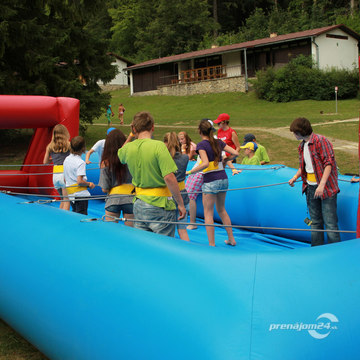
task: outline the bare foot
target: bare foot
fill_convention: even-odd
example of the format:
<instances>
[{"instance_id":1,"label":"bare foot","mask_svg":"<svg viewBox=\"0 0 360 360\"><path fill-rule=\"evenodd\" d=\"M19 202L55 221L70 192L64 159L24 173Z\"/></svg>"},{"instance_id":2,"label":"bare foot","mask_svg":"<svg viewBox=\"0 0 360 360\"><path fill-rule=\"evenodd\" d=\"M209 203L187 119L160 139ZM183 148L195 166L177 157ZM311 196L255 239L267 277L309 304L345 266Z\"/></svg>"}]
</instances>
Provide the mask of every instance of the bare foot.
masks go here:
<instances>
[{"instance_id":1,"label":"bare foot","mask_svg":"<svg viewBox=\"0 0 360 360\"><path fill-rule=\"evenodd\" d=\"M225 240L225 243L228 245L232 246L236 246L236 241L235 240L231 241L229 240Z\"/></svg>"},{"instance_id":2,"label":"bare foot","mask_svg":"<svg viewBox=\"0 0 360 360\"><path fill-rule=\"evenodd\" d=\"M197 226L193 225L188 225L187 228L187 230L194 230L198 228Z\"/></svg>"}]
</instances>

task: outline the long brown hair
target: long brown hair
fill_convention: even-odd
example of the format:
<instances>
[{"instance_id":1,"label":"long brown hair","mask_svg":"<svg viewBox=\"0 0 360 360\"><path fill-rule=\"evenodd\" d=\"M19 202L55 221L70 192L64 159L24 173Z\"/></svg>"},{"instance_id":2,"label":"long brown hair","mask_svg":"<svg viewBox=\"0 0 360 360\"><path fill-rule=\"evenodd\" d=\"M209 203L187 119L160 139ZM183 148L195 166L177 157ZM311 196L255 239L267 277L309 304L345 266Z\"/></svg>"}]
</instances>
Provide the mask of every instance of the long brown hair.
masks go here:
<instances>
[{"instance_id":1,"label":"long brown hair","mask_svg":"<svg viewBox=\"0 0 360 360\"><path fill-rule=\"evenodd\" d=\"M104 147L104 149L101 161L103 165L109 168L110 172L114 173L120 186L124 182L126 173L126 165L121 164L117 154L120 147L122 147L126 140L125 135L118 129L114 129L107 135Z\"/></svg>"},{"instance_id":2,"label":"long brown hair","mask_svg":"<svg viewBox=\"0 0 360 360\"><path fill-rule=\"evenodd\" d=\"M70 149L70 135L67 128L63 125L61 124L57 124L54 128L53 130L52 139L50 143L48 145L48 149L50 152L59 153L63 152L64 153L68 152Z\"/></svg>"},{"instance_id":3,"label":"long brown hair","mask_svg":"<svg viewBox=\"0 0 360 360\"><path fill-rule=\"evenodd\" d=\"M173 159L176 153L176 152L180 152L180 144L176 133L174 132L169 132L164 135L164 142L166 145Z\"/></svg>"},{"instance_id":4,"label":"long brown hair","mask_svg":"<svg viewBox=\"0 0 360 360\"><path fill-rule=\"evenodd\" d=\"M214 161L215 165L220 161L221 157L221 150L219 145L217 141L218 140L214 138L214 129L213 127L208 120L204 119L205 120L201 120L201 121L198 128L200 133L201 134L208 137L212 149L214 153Z\"/></svg>"},{"instance_id":5,"label":"long brown hair","mask_svg":"<svg viewBox=\"0 0 360 360\"><path fill-rule=\"evenodd\" d=\"M185 139L186 149L186 154L190 154L191 147L191 143L192 141L188 134L186 133L188 132L182 131L178 133L178 136L183 135Z\"/></svg>"}]
</instances>

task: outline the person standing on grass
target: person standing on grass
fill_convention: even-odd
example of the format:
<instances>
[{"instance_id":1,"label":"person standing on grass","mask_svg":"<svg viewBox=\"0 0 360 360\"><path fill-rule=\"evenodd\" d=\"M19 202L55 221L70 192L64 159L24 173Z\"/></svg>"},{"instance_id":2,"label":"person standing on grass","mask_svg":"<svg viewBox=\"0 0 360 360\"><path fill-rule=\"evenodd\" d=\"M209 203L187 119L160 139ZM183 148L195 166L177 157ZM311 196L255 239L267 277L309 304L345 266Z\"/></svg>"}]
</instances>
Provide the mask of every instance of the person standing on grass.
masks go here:
<instances>
[{"instance_id":1,"label":"person standing on grass","mask_svg":"<svg viewBox=\"0 0 360 360\"><path fill-rule=\"evenodd\" d=\"M188 154L181 154L180 144L176 132L171 132L164 135L164 142L178 169L175 174L177 180L184 204L187 213L189 213L189 197L186 190L185 185L186 171L189 160ZM183 240L190 241L189 236L186 229L186 225L182 225L181 222L187 222L187 216L185 216L179 223L177 226L179 237ZM179 215L177 209L177 218Z\"/></svg>"},{"instance_id":2,"label":"person standing on grass","mask_svg":"<svg viewBox=\"0 0 360 360\"><path fill-rule=\"evenodd\" d=\"M114 114L114 113L112 109L111 104L108 104L106 114L108 127L111 126L112 126L111 117L112 116L113 118Z\"/></svg>"},{"instance_id":3,"label":"person standing on grass","mask_svg":"<svg viewBox=\"0 0 360 360\"><path fill-rule=\"evenodd\" d=\"M231 225L231 220L225 208L225 204L226 192L228 188L228 180L223 163L239 155L237 151L222 141L214 138L214 129L208 120L202 120L199 125L199 131L202 141L197 144L197 152L201 159L201 164L186 173L191 174L202 171L204 174L204 183L202 187L203 201L205 224L214 224L214 205L224 225ZM213 226L206 226L206 229L210 246L215 246L215 231ZM228 239L224 242L229 245L235 246L236 244L231 226L226 228ZM222 159L222 150L230 154L230 158Z\"/></svg>"},{"instance_id":4,"label":"person standing on grass","mask_svg":"<svg viewBox=\"0 0 360 360\"><path fill-rule=\"evenodd\" d=\"M136 195L133 209L135 220L143 220L143 222L135 222L134 227L148 231L174 237L175 233L175 224L171 223L176 221L176 209L175 200L178 206L179 214L178 220L185 218L186 212L183 201L175 175L177 167L168 150L163 142L151 139L154 131L154 120L150 113L144 111L136 114L131 125L132 131L136 138L135 140L124 145L118 152L119 159L122 164L127 164L132 177L132 182L136 189ZM152 221L162 221L165 223L158 223Z\"/></svg>"},{"instance_id":5,"label":"person standing on grass","mask_svg":"<svg viewBox=\"0 0 360 360\"><path fill-rule=\"evenodd\" d=\"M126 219L133 219L133 208L134 188L131 176L126 165L121 164L117 155L118 149L122 147L126 141L125 135L119 130L115 129L109 133L106 139L100 167L100 174L99 185L102 189L103 192L108 194L105 205L105 213L107 221L114 221L112 217L119 218L121 211ZM125 221L125 226L133 226L133 222L129 221Z\"/></svg>"},{"instance_id":6,"label":"person standing on grass","mask_svg":"<svg viewBox=\"0 0 360 360\"><path fill-rule=\"evenodd\" d=\"M297 118L290 124L290 131L294 133L295 138L301 142L298 148L299 154L299 168L296 174L289 181L289 186L294 186L295 181L301 176L303 182L301 191L306 193L306 200L312 224L311 229L324 229L324 225L327 230L338 230L337 203L337 194L340 192L337 179L338 175L334 152L331 142L324 136L313 133L312 127L310 121L305 118ZM324 232L311 232L311 246L324 245ZM327 237L328 243L335 243L341 241L339 232L327 232Z\"/></svg>"},{"instance_id":7,"label":"person standing on grass","mask_svg":"<svg viewBox=\"0 0 360 360\"><path fill-rule=\"evenodd\" d=\"M262 145L257 143L255 135L249 133L244 136L244 141L243 145L246 145L246 143L251 142L255 143L257 145L257 149L255 153L255 154L259 159L261 166L270 162L270 160L265 147Z\"/></svg>"},{"instance_id":8,"label":"person standing on grass","mask_svg":"<svg viewBox=\"0 0 360 360\"><path fill-rule=\"evenodd\" d=\"M119 105L118 112L118 116L120 121L120 125L123 125L124 123L124 116L125 108L122 103Z\"/></svg>"}]
</instances>

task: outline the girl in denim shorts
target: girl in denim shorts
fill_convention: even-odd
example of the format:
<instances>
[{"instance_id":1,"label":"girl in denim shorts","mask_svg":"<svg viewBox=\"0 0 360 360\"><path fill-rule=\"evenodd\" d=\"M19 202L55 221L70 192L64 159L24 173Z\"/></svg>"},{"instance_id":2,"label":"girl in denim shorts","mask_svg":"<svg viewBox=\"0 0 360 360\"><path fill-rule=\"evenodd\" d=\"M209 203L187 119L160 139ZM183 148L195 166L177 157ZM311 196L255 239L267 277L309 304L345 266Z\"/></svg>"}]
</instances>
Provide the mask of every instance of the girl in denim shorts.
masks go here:
<instances>
[{"instance_id":1,"label":"girl in denim shorts","mask_svg":"<svg viewBox=\"0 0 360 360\"><path fill-rule=\"evenodd\" d=\"M108 194L105 205L105 219L108 221L114 221L114 217L119 218L121 211L126 219L134 219L133 210L134 187L132 184L132 178L126 165L120 163L120 161L117 155L118 149L125 145L126 137L119 129L113 130L107 135L102 156L100 168L100 176L99 185L102 189L102 191ZM133 226L133 222L127 220L124 225Z\"/></svg>"},{"instance_id":2,"label":"girl in denim shorts","mask_svg":"<svg viewBox=\"0 0 360 360\"><path fill-rule=\"evenodd\" d=\"M226 192L228 188L228 179L223 164L239 155L237 151L224 143L223 141L214 138L214 132L215 130L207 120L201 120L199 127L199 131L202 141L197 144L197 152L201 159L201 164L188 172L188 174L191 174L203 171L204 177L204 183L202 187L205 224L214 224L214 205L216 205L216 209L224 225L231 225L231 220L225 208L225 204ZM215 232L213 226L207 226L206 229L210 246L215 246ZM228 239L224 242L229 245L236 245L231 226L226 228ZM229 153L229 157L222 159L221 155L222 151Z\"/></svg>"}]
</instances>

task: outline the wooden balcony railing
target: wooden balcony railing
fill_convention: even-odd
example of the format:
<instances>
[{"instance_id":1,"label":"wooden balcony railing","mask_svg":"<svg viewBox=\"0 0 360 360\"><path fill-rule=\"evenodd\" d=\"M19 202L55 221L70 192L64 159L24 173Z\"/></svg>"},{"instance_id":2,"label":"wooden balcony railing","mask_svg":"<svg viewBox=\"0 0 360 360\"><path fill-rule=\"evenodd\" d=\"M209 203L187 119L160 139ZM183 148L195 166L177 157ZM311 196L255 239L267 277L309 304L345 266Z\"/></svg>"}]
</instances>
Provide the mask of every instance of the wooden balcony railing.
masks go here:
<instances>
[{"instance_id":1,"label":"wooden balcony railing","mask_svg":"<svg viewBox=\"0 0 360 360\"><path fill-rule=\"evenodd\" d=\"M180 75L180 79L174 79L173 78L172 83L190 82L194 82L212 79L220 78L225 77L227 76L226 71L226 66L224 65L216 65L218 66L213 66L201 68L187 70L181 71Z\"/></svg>"}]
</instances>

